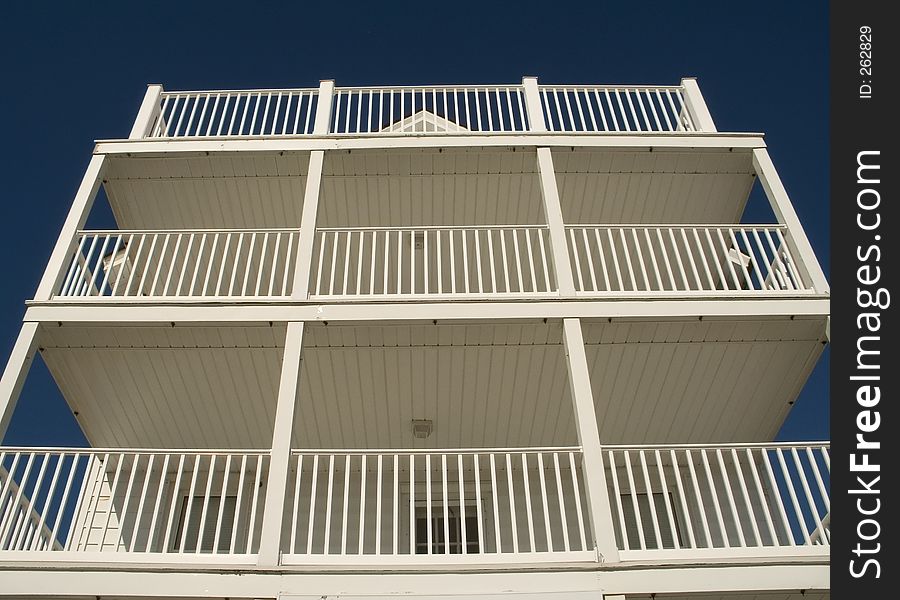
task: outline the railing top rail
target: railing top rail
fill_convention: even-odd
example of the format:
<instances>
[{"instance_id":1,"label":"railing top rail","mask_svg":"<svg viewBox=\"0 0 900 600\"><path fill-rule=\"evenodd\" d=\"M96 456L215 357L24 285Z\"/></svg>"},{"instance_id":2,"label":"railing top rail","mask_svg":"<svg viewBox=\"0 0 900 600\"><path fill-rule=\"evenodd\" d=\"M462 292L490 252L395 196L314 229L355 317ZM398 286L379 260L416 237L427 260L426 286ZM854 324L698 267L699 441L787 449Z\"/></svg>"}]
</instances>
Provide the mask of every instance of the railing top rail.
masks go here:
<instances>
[{"instance_id":1,"label":"railing top rail","mask_svg":"<svg viewBox=\"0 0 900 600\"><path fill-rule=\"evenodd\" d=\"M524 86L520 83L512 84L460 84L440 85L436 84L422 85L399 85L377 86L336 86L334 91L366 91L371 92L388 91L449 90L458 90L465 89L469 90L496 89L511 89L516 88L520 89Z\"/></svg>"},{"instance_id":2,"label":"railing top rail","mask_svg":"<svg viewBox=\"0 0 900 600\"><path fill-rule=\"evenodd\" d=\"M727 229L752 229L761 228L786 230L788 226L781 224L751 224L747 223L725 224L671 223L670 224L650 223L596 224L585 224L576 223L564 225L567 228L599 228L604 229L627 228L647 228L654 229L659 228L663 229L688 228Z\"/></svg>"},{"instance_id":3,"label":"railing top rail","mask_svg":"<svg viewBox=\"0 0 900 600\"><path fill-rule=\"evenodd\" d=\"M795 442L765 442L743 443L722 443L706 444L702 443L690 444L627 444L605 445L601 446L603 450L649 450L704 449L717 449L770 448L772 449L781 448L830 447L830 441L797 441Z\"/></svg>"},{"instance_id":4,"label":"railing top rail","mask_svg":"<svg viewBox=\"0 0 900 600\"><path fill-rule=\"evenodd\" d=\"M246 94L269 93L318 93L318 88L261 88L257 89L228 89L206 90L170 90L161 92L161 97L187 96L211 94Z\"/></svg>"},{"instance_id":5,"label":"railing top rail","mask_svg":"<svg viewBox=\"0 0 900 600\"><path fill-rule=\"evenodd\" d=\"M683 90L683 86L679 85L657 85L635 84L539 84L539 89L560 89L571 90L588 89L592 90L596 89L621 90L627 89L632 90Z\"/></svg>"},{"instance_id":6,"label":"railing top rail","mask_svg":"<svg viewBox=\"0 0 900 600\"><path fill-rule=\"evenodd\" d=\"M133 448L52 447L4 446L0 446L0 453L20 453L24 452L40 454L44 453L89 454L121 453L140 454L198 454L213 455L229 454L268 455L272 452L268 449L242 449L238 448L226 449L185 449Z\"/></svg>"},{"instance_id":7,"label":"railing top rail","mask_svg":"<svg viewBox=\"0 0 900 600\"><path fill-rule=\"evenodd\" d=\"M255 228L233 229L116 229L78 230L78 235L112 235L135 234L158 234L223 233L258 233L299 232L299 227L297 228Z\"/></svg>"},{"instance_id":8,"label":"railing top rail","mask_svg":"<svg viewBox=\"0 0 900 600\"><path fill-rule=\"evenodd\" d=\"M519 453L552 452L582 452L581 446L561 446L557 447L477 448L447 448L425 449L370 449L366 448L350 449L292 449L292 454L349 454L353 455L364 454L383 454L387 455L398 454L464 454Z\"/></svg>"},{"instance_id":9,"label":"railing top rail","mask_svg":"<svg viewBox=\"0 0 900 600\"><path fill-rule=\"evenodd\" d=\"M455 225L441 226L397 226L375 227L316 227L317 232L370 231L397 231L450 230L490 230L513 229L547 229L549 225L535 224L529 224L527 225L463 225L459 226Z\"/></svg>"}]
</instances>

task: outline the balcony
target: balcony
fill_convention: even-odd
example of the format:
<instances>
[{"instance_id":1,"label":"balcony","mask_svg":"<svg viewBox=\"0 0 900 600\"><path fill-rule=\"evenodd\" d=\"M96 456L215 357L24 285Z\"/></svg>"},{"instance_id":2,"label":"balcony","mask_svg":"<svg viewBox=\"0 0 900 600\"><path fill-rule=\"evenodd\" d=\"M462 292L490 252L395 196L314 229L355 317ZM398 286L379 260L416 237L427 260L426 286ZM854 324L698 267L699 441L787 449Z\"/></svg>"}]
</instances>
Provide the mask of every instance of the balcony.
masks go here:
<instances>
[{"instance_id":1,"label":"balcony","mask_svg":"<svg viewBox=\"0 0 900 600\"><path fill-rule=\"evenodd\" d=\"M587 563L597 561L581 451L578 447L448 450L292 450L285 499L274 504L266 498L270 460L269 451L227 450L189 451L3 448L0 455L0 562L48 561L254 567L260 547L265 506L283 510L280 540L281 566L344 565L375 568L429 566ZM604 447L604 478L609 498L609 519L623 563L656 561L732 562L744 559L803 560L827 557L829 541L829 450L827 444L716 445Z\"/></svg>"},{"instance_id":2,"label":"balcony","mask_svg":"<svg viewBox=\"0 0 900 600\"><path fill-rule=\"evenodd\" d=\"M565 297L558 288L548 226L513 225L509 226L318 228L315 234L308 287L310 301L366 301L371 300L549 298ZM814 294L805 267L790 249L790 234L783 225L746 226L578 225L565 227L569 265L574 279L576 296L599 298L783 297ZM291 299L293 290L299 237L298 229L152 230L81 231L56 298L68 301L112 300L145 301L233 300L262 301Z\"/></svg>"},{"instance_id":3,"label":"balcony","mask_svg":"<svg viewBox=\"0 0 900 600\"><path fill-rule=\"evenodd\" d=\"M332 82L323 82L321 88L225 91L165 92L153 85L142 115L147 123L138 122L131 138L159 140L226 138L236 139L311 136L316 135L347 136L458 135L547 133L628 134L708 133L715 132L693 79L676 86L558 86L538 85L536 79L526 78L523 84L475 86L378 87L334 87Z\"/></svg>"}]
</instances>

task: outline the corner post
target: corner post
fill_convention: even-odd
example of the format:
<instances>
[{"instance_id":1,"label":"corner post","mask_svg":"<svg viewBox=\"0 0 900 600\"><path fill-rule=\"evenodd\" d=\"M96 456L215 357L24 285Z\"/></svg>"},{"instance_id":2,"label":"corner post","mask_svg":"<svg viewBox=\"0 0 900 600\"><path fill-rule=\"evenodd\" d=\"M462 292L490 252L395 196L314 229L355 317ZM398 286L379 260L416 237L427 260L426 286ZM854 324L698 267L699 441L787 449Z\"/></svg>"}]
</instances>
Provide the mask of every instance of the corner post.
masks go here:
<instances>
[{"instance_id":1,"label":"corner post","mask_svg":"<svg viewBox=\"0 0 900 600\"><path fill-rule=\"evenodd\" d=\"M694 124L698 131L710 133L718 132L710 114L706 103L700 91L696 78L691 77L681 79L681 84L683 89L685 106Z\"/></svg>"},{"instance_id":2,"label":"corner post","mask_svg":"<svg viewBox=\"0 0 900 600\"><path fill-rule=\"evenodd\" d=\"M36 351L36 336L39 324L35 322L24 322L20 331L0 380L0 441L2 441L17 403Z\"/></svg>"},{"instance_id":3,"label":"corner post","mask_svg":"<svg viewBox=\"0 0 900 600\"><path fill-rule=\"evenodd\" d=\"M529 126L529 131L536 132L546 132L547 130L544 118L537 77L525 76L522 80L524 92L526 110Z\"/></svg>"},{"instance_id":4,"label":"corner post","mask_svg":"<svg viewBox=\"0 0 900 600\"><path fill-rule=\"evenodd\" d=\"M766 149L757 148L752 150L752 164L778 222L786 226L788 234L785 238L789 249L798 265L802 277L817 293L826 294L830 293L830 287L786 191Z\"/></svg>"},{"instance_id":5,"label":"corner post","mask_svg":"<svg viewBox=\"0 0 900 600\"><path fill-rule=\"evenodd\" d=\"M304 322L288 322L287 327L276 409L275 419L258 558L258 565L264 567L279 566L281 551L281 537L290 468L291 444L296 403L299 390L301 366L301 357L304 327Z\"/></svg>"},{"instance_id":6,"label":"corner post","mask_svg":"<svg viewBox=\"0 0 900 600\"><path fill-rule=\"evenodd\" d=\"M324 161L324 150L313 150L310 154L308 171L301 214L301 219L292 293L292 300L305 301L309 296L309 282L312 263L316 231L317 215Z\"/></svg>"},{"instance_id":7,"label":"corner post","mask_svg":"<svg viewBox=\"0 0 900 600\"><path fill-rule=\"evenodd\" d=\"M537 152L537 160L542 196L543 206L549 231L550 244L559 295L565 297L574 297L576 293L566 238L566 234L553 162L550 147L538 147Z\"/></svg>"},{"instance_id":8,"label":"corner post","mask_svg":"<svg viewBox=\"0 0 900 600\"><path fill-rule=\"evenodd\" d=\"M576 318L563 318L563 340L568 371L569 384L579 442L582 449L582 460L584 481L594 542L603 563L620 562L619 553L616 542L611 508L609 500L601 446L595 411L580 319Z\"/></svg>"},{"instance_id":9,"label":"corner post","mask_svg":"<svg viewBox=\"0 0 900 600\"><path fill-rule=\"evenodd\" d=\"M316 113L313 131L313 135L328 135L330 128L330 124L332 112L332 103L334 88L334 80L322 80L320 82L317 99Z\"/></svg>"},{"instance_id":10,"label":"corner post","mask_svg":"<svg viewBox=\"0 0 900 600\"><path fill-rule=\"evenodd\" d=\"M148 137L160 114L161 108L161 95L163 91L163 86L156 84L149 84L147 88L144 98L128 138L130 140L138 140Z\"/></svg>"},{"instance_id":11,"label":"corner post","mask_svg":"<svg viewBox=\"0 0 900 600\"><path fill-rule=\"evenodd\" d=\"M105 155L93 155L74 199L37 290L33 299L40 301L49 300L58 290L66 271L66 267L75 247L78 231L83 228L92 207L102 181L103 173L105 169Z\"/></svg>"}]
</instances>

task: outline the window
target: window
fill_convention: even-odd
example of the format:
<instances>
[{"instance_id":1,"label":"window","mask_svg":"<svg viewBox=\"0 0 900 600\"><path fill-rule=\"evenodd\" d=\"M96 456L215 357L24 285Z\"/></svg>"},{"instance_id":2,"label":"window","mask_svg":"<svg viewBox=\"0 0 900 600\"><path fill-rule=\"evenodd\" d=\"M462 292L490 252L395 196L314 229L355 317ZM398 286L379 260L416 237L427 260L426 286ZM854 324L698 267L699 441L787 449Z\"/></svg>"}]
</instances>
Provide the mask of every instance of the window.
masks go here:
<instances>
[{"instance_id":1,"label":"window","mask_svg":"<svg viewBox=\"0 0 900 600\"><path fill-rule=\"evenodd\" d=\"M466 505L464 524L459 505L449 505L448 518L449 539L445 539L444 514L442 505L436 505L432 507L431 516L432 539L431 550L432 554L445 554L449 548L449 554L461 554L463 550L462 527L465 526L466 538L466 553L478 553L480 549L476 507ZM428 524L427 507L418 507L416 513L416 521L415 542L416 554L428 554Z\"/></svg>"},{"instance_id":2,"label":"window","mask_svg":"<svg viewBox=\"0 0 900 600\"><path fill-rule=\"evenodd\" d=\"M204 496L194 496L193 501L189 502L189 497L185 495L182 500L181 509L178 525L171 550L178 551L181 545L181 541L186 525L187 531L184 547L184 552L196 552L199 532L203 513ZM203 525L203 532L200 541L200 552L213 552L219 518L219 510L222 497L210 495L208 501L206 519ZM221 528L216 552L229 552L234 525L236 502L236 496L225 496L221 522ZM190 513L188 521L185 525L187 510L190 503Z\"/></svg>"},{"instance_id":3,"label":"window","mask_svg":"<svg viewBox=\"0 0 900 600\"><path fill-rule=\"evenodd\" d=\"M667 492L669 504L672 508L672 514L675 525L674 533L670 525L666 505L666 499L662 492L654 492L652 496L662 543L657 540L653 524L653 515L651 511L647 492L634 494L637 504L641 521L641 529L643 533L646 549L670 549L675 548L674 540L676 535L680 546L682 542L679 522L672 495ZM631 493L621 494L622 514L625 522L628 544L630 548L637 549L641 547L637 521L635 517Z\"/></svg>"}]
</instances>

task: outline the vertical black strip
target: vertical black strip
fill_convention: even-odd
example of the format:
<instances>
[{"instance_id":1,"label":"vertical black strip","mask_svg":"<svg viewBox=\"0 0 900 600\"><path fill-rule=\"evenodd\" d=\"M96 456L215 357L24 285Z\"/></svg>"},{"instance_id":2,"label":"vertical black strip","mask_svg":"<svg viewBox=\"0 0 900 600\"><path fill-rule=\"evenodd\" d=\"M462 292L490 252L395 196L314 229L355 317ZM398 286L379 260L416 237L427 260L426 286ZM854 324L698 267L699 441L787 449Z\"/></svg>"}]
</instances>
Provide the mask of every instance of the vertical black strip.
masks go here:
<instances>
[{"instance_id":1,"label":"vertical black strip","mask_svg":"<svg viewBox=\"0 0 900 600\"><path fill-rule=\"evenodd\" d=\"M887 15L892 3L852 0L831 1L831 83L832 335L831 387L832 393L832 586L835 598L875 598L895 595L900 565L893 561L900 539L894 526L896 510L897 470L899 429L896 414L897 375L900 366L891 349L898 341L890 294L900 268L894 248L900 232L900 213L896 205L896 140L900 105L894 92L896 85L898 23Z\"/></svg>"}]
</instances>

